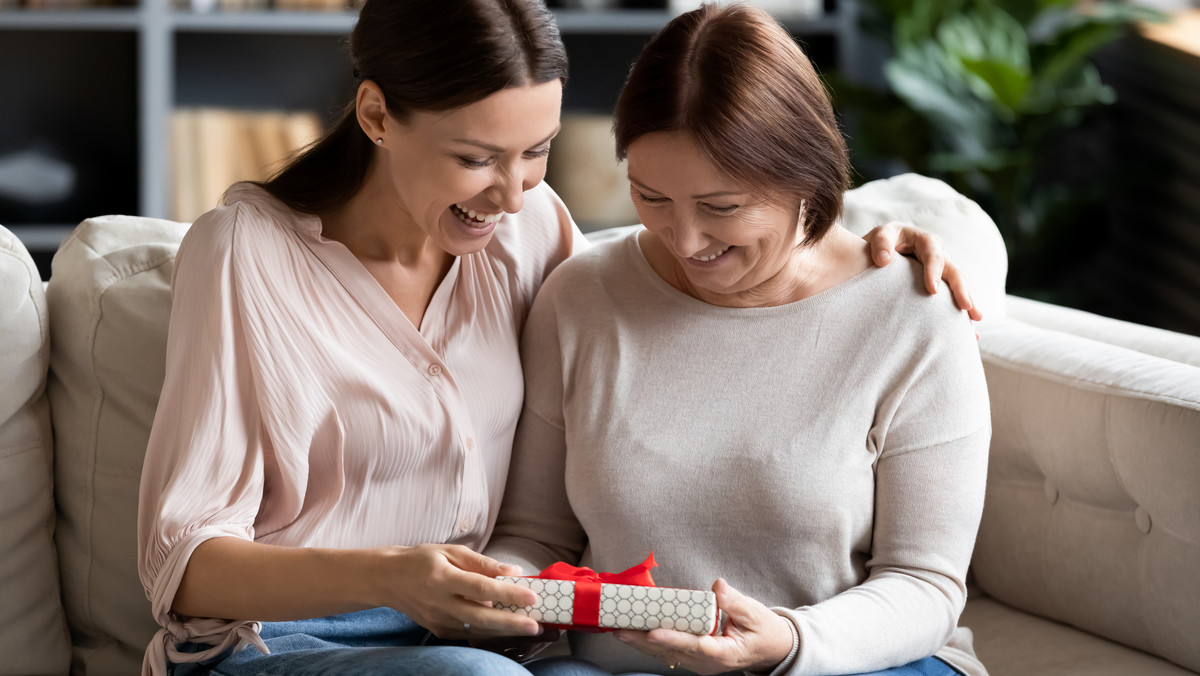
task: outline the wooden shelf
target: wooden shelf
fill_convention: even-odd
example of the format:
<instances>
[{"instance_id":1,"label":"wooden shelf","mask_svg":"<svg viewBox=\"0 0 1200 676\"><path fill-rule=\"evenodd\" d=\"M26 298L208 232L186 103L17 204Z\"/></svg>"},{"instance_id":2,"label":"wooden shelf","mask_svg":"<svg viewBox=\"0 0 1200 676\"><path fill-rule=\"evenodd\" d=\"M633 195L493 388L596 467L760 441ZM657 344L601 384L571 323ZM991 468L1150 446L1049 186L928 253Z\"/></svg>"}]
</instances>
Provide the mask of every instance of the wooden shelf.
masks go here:
<instances>
[{"instance_id":1,"label":"wooden shelf","mask_svg":"<svg viewBox=\"0 0 1200 676\"><path fill-rule=\"evenodd\" d=\"M312 12L271 10L263 11L196 13L179 11L170 14L170 24L177 32L271 33L304 34L349 34L357 19L357 13L352 11L340 12Z\"/></svg>"},{"instance_id":2,"label":"wooden shelf","mask_svg":"<svg viewBox=\"0 0 1200 676\"><path fill-rule=\"evenodd\" d=\"M134 8L99 8L87 10L33 10L17 8L0 10L0 30L48 30L63 31L86 30L122 30L133 31L139 29L142 23L141 10Z\"/></svg>"}]
</instances>

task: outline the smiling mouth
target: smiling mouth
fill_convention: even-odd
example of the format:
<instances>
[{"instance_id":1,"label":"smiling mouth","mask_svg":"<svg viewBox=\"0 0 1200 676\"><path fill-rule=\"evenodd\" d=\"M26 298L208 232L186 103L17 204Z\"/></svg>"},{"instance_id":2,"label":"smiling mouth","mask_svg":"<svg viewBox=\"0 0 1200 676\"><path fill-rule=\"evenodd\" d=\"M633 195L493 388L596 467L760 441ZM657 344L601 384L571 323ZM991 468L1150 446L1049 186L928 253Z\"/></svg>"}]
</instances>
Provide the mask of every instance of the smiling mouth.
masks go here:
<instances>
[{"instance_id":1,"label":"smiling mouth","mask_svg":"<svg viewBox=\"0 0 1200 676\"><path fill-rule=\"evenodd\" d=\"M697 261L704 262L710 262L720 257L732 248L732 246L725 246L725 247L709 254L703 255L695 255L689 258Z\"/></svg>"},{"instance_id":2,"label":"smiling mouth","mask_svg":"<svg viewBox=\"0 0 1200 676\"><path fill-rule=\"evenodd\" d=\"M472 209L468 209L458 204L452 204L451 210L460 220L469 225L478 227L495 223L500 220L505 212L499 212L492 214L488 214L477 212Z\"/></svg>"}]
</instances>

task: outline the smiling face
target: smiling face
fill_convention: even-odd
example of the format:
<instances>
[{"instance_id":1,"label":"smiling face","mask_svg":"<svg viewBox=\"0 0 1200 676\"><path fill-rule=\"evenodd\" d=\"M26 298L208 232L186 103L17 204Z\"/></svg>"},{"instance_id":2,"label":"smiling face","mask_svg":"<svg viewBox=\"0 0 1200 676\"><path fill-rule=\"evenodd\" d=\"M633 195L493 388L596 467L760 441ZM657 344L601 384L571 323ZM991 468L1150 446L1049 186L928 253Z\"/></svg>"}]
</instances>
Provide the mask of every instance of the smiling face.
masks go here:
<instances>
[{"instance_id":1,"label":"smiling face","mask_svg":"<svg viewBox=\"0 0 1200 676\"><path fill-rule=\"evenodd\" d=\"M378 169L386 193L403 220L423 232L442 250L457 257L484 249L503 214L519 212L523 205L523 193L537 185L544 177L551 139L558 133L562 93L562 82L556 81L504 89L470 105L444 112L414 112L402 123L389 116L385 122Z\"/></svg>"},{"instance_id":2,"label":"smiling face","mask_svg":"<svg viewBox=\"0 0 1200 676\"><path fill-rule=\"evenodd\" d=\"M723 306L754 306L776 304L789 298L797 280L798 247L803 238L799 205L789 206L765 200L721 174L701 152L690 136L681 132L656 132L643 135L628 145L627 156L631 195L640 218L651 236L641 239L648 260L665 280L700 300Z\"/></svg>"}]
</instances>

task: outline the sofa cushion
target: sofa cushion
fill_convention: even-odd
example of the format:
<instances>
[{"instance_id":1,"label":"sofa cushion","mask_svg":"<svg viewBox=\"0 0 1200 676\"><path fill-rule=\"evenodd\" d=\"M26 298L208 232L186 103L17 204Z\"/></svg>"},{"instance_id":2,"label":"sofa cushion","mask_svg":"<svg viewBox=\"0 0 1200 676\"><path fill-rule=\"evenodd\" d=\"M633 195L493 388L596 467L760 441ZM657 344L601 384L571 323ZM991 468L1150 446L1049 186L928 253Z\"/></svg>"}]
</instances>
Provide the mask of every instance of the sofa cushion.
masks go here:
<instances>
[{"instance_id":1,"label":"sofa cushion","mask_svg":"<svg viewBox=\"0 0 1200 676\"><path fill-rule=\"evenodd\" d=\"M993 221L979 205L940 180L910 173L882 180L872 181L846 193L843 226L860 236L877 226L890 221L910 223L941 237L947 254L963 273L976 303L984 313L984 322L993 322L1005 318L1005 285L1007 269L1007 254L1003 239Z\"/></svg>"},{"instance_id":2,"label":"sofa cushion","mask_svg":"<svg viewBox=\"0 0 1200 676\"><path fill-rule=\"evenodd\" d=\"M166 334L170 311L170 284L174 255L188 226L170 221L111 215L84 221L62 245L52 261L52 274L47 290L53 339L48 387L55 433L56 483L60 516L57 536L65 607L72 631L75 670L90 674L130 674L139 672L144 650L157 628L137 573L136 552L137 503L142 462L164 374Z\"/></svg>"},{"instance_id":3,"label":"sofa cushion","mask_svg":"<svg viewBox=\"0 0 1200 676\"><path fill-rule=\"evenodd\" d=\"M8 230L0 226L0 384L0 501L0 585L3 595L0 612L0 675L65 674L70 660L69 641L59 592L58 565L53 539L54 529L50 418L44 391L50 351L46 302L40 275L20 240Z\"/></svg>"},{"instance_id":4,"label":"sofa cushion","mask_svg":"<svg viewBox=\"0 0 1200 676\"><path fill-rule=\"evenodd\" d=\"M1047 674L1059 676L1189 676L1194 673L1162 659L1050 620L1040 618L1004 605L992 599L982 598L968 601L959 623L972 629L975 653L987 669L990 676L1025 676Z\"/></svg>"},{"instance_id":5,"label":"sofa cushion","mask_svg":"<svg viewBox=\"0 0 1200 676\"><path fill-rule=\"evenodd\" d=\"M977 583L989 595L1013 607L1063 622L1163 657L1192 670L1200 670L1200 585L1195 584L1200 565L1200 418L1200 368L1065 333L1010 320L981 329L980 345L992 403L993 433L985 507L972 566Z\"/></svg>"}]
</instances>

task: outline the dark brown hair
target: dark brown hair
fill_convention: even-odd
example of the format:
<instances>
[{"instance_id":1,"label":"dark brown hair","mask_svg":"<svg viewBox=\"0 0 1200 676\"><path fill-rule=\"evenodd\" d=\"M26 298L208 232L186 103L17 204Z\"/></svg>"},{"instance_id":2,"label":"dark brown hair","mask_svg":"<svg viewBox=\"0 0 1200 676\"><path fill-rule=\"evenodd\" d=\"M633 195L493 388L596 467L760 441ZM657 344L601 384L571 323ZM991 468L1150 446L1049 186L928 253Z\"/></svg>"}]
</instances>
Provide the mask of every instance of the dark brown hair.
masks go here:
<instances>
[{"instance_id":1,"label":"dark brown hair","mask_svg":"<svg viewBox=\"0 0 1200 676\"><path fill-rule=\"evenodd\" d=\"M693 137L703 155L732 180L769 199L795 205L806 199L805 245L816 243L827 233L841 213L843 192L849 187L849 164L845 142L836 122L828 94L810 62L790 34L765 11L740 5L725 6L706 5L675 18L648 44L632 68L616 105L614 127L618 159L625 159L629 145L640 136L653 132L682 131Z\"/></svg>"},{"instance_id":2,"label":"dark brown hair","mask_svg":"<svg viewBox=\"0 0 1200 676\"><path fill-rule=\"evenodd\" d=\"M390 114L404 122L413 111L444 111L471 104L505 88L567 79L567 56L553 13L538 0L367 0L348 41L356 78L374 81L382 91ZM296 211L319 215L335 210L347 202L362 186L375 146L358 125L353 99L334 128L291 160L277 175L259 185Z\"/></svg>"}]
</instances>

